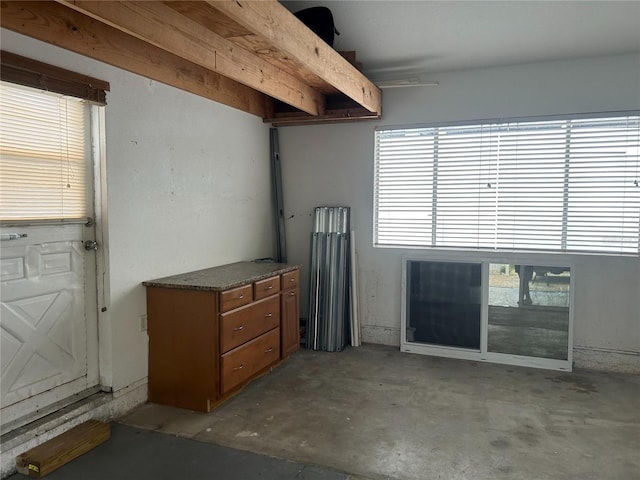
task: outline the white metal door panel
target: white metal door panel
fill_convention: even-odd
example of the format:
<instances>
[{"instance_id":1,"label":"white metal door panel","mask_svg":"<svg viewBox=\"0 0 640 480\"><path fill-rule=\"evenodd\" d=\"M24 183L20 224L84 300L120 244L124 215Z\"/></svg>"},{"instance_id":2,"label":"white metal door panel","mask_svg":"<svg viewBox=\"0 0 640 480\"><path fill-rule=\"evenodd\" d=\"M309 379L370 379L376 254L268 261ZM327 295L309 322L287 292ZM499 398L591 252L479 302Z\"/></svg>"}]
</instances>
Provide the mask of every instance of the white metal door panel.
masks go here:
<instances>
[{"instance_id":1,"label":"white metal door panel","mask_svg":"<svg viewBox=\"0 0 640 480\"><path fill-rule=\"evenodd\" d=\"M2 233L26 233L28 237L3 242L0 254L1 296L0 327L1 353L0 404L2 408L2 424L6 425L45 407L97 384L97 349L95 253L84 251L83 240L93 237L93 229L80 224L72 225L15 227L3 227Z\"/></svg>"}]
</instances>

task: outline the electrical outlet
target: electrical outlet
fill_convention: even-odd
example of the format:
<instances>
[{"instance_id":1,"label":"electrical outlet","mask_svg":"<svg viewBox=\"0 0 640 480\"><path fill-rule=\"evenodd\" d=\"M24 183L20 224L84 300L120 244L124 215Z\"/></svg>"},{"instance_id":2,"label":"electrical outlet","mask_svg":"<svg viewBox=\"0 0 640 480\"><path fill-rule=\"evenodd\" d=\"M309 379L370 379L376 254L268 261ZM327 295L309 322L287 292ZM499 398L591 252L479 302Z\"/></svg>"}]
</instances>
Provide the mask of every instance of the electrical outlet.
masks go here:
<instances>
[{"instance_id":1,"label":"electrical outlet","mask_svg":"<svg viewBox=\"0 0 640 480\"><path fill-rule=\"evenodd\" d=\"M140 332L147 331L147 315L146 314L144 315L139 316Z\"/></svg>"}]
</instances>

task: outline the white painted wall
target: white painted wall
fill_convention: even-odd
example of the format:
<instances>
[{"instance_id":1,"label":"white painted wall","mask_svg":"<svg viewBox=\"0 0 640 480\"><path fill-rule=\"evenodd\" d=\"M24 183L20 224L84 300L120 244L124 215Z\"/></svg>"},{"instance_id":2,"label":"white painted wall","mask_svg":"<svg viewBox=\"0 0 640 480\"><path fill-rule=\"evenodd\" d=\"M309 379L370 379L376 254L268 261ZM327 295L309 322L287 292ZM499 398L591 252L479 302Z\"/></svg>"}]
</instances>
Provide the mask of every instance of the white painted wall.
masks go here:
<instances>
[{"instance_id":1,"label":"white painted wall","mask_svg":"<svg viewBox=\"0 0 640 480\"><path fill-rule=\"evenodd\" d=\"M2 49L111 82L106 111L106 137L110 287L111 298L108 311L101 319L101 377L104 384L116 390L135 384L147 376L147 333L140 331L139 317L146 313L145 291L141 281L232 262L273 255L274 246L270 176L268 127L258 118L222 105L9 31L1 30Z\"/></svg>"},{"instance_id":2,"label":"white painted wall","mask_svg":"<svg viewBox=\"0 0 640 480\"><path fill-rule=\"evenodd\" d=\"M139 317L146 312L143 280L230 262L272 255L273 241L268 152L268 128L258 118L6 30L1 30L2 49L109 81L111 86L106 109L108 212L111 299L108 312L100 319L103 324L101 375L105 384L117 390L144 380L147 373L147 335L139 330ZM288 255L289 261L303 264L301 313L305 316L312 208L319 205L351 205L359 255L360 292L364 341L399 345L401 256L426 253L372 248L373 131L375 126L569 113L640 109L640 55L621 56L444 73L432 76L441 86L414 90L392 90L385 92L383 121L327 126L288 127L280 129ZM640 259L597 256L571 256L575 264L575 346L589 349L591 362L607 365L608 359L593 358L593 352L640 352Z\"/></svg>"},{"instance_id":3,"label":"white painted wall","mask_svg":"<svg viewBox=\"0 0 640 480\"><path fill-rule=\"evenodd\" d=\"M441 251L385 249L373 248L372 203L374 128L378 125L395 125L477 120L498 118L640 109L640 55L617 56L442 73L432 75L427 79L441 82L439 86L414 89L397 89L384 91L383 121L308 127L279 128L289 262L302 263L301 313L305 316L307 311L309 248L313 207L323 205L343 205L352 207L352 225L356 233L356 246L359 256L360 294L364 341L399 346L401 281L401 260L403 255L429 255L438 259L452 253ZM580 255L568 255L563 258L575 264L574 358L577 365L611 368L630 363L640 369L640 258ZM588 360L580 355L587 351L591 353Z\"/></svg>"}]
</instances>

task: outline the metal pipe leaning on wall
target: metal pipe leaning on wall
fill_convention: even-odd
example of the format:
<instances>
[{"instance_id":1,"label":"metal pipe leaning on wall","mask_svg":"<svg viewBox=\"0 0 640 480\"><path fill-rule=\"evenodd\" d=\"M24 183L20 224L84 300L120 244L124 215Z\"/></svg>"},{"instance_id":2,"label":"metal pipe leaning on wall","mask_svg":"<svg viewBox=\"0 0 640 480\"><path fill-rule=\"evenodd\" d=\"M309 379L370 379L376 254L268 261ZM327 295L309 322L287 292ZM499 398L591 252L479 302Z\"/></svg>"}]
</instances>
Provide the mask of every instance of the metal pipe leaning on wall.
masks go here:
<instances>
[{"instance_id":1,"label":"metal pipe leaning on wall","mask_svg":"<svg viewBox=\"0 0 640 480\"><path fill-rule=\"evenodd\" d=\"M349 338L350 309L349 297L350 278L349 274L350 256L349 239L350 207L317 207L314 211L314 220L311 244L309 311L306 339L307 348L331 352L340 351L347 345Z\"/></svg>"}]
</instances>

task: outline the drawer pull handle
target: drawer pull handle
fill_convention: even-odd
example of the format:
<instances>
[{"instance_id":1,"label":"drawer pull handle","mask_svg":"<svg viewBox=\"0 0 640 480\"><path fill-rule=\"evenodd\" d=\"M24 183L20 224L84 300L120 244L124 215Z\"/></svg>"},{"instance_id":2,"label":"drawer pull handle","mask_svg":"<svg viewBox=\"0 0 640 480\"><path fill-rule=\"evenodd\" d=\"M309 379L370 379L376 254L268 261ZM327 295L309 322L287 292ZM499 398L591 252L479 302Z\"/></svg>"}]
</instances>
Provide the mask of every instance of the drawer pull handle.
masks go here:
<instances>
[{"instance_id":1,"label":"drawer pull handle","mask_svg":"<svg viewBox=\"0 0 640 480\"><path fill-rule=\"evenodd\" d=\"M269 290L273 289L273 285L270 285L265 288L268 290Z\"/></svg>"},{"instance_id":2,"label":"drawer pull handle","mask_svg":"<svg viewBox=\"0 0 640 480\"><path fill-rule=\"evenodd\" d=\"M233 371L237 371L243 369L244 367L244 365L242 364L237 367L235 367L234 366Z\"/></svg>"},{"instance_id":3,"label":"drawer pull handle","mask_svg":"<svg viewBox=\"0 0 640 480\"><path fill-rule=\"evenodd\" d=\"M291 278L290 277L289 282L294 282L295 280L295 278Z\"/></svg>"},{"instance_id":4,"label":"drawer pull handle","mask_svg":"<svg viewBox=\"0 0 640 480\"><path fill-rule=\"evenodd\" d=\"M245 325L241 325L241 326L233 328L233 331L238 331L243 330L244 326Z\"/></svg>"},{"instance_id":5,"label":"drawer pull handle","mask_svg":"<svg viewBox=\"0 0 640 480\"><path fill-rule=\"evenodd\" d=\"M295 294L295 292L291 292L290 291L289 296L294 296Z\"/></svg>"},{"instance_id":6,"label":"drawer pull handle","mask_svg":"<svg viewBox=\"0 0 640 480\"><path fill-rule=\"evenodd\" d=\"M273 314L271 313L269 313L264 316L267 318L269 318L273 316Z\"/></svg>"},{"instance_id":7,"label":"drawer pull handle","mask_svg":"<svg viewBox=\"0 0 640 480\"><path fill-rule=\"evenodd\" d=\"M240 294L237 298L238 299L242 299L244 298L244 294Z\"/></svg>"},{"instance_id":8,"label":"drawer pull handle","mask_svg":"<svg viewBox=\"0 0 640 480\"><path fill-rule=\"evenodd\" d=\"M273 348L270 348L264 351L266 352L263 353L271 353L273 350Z\"/></svg>"}]
</instances>

